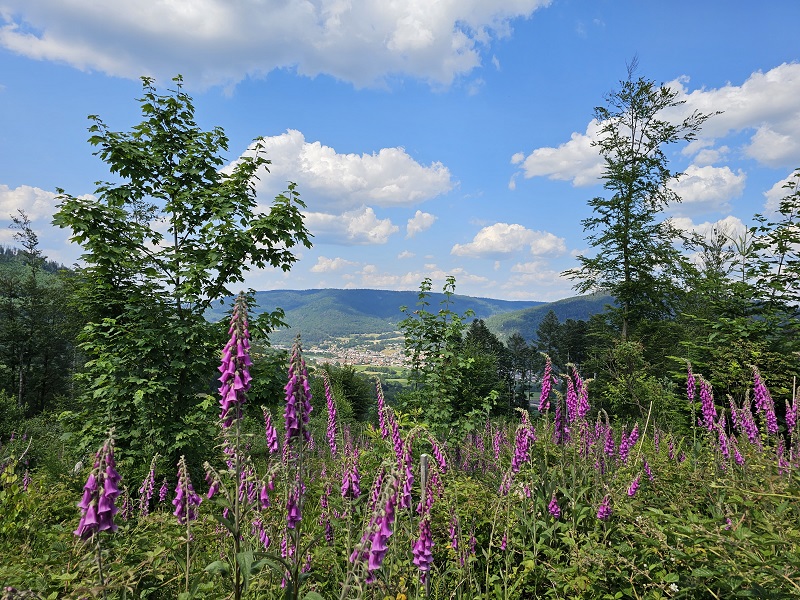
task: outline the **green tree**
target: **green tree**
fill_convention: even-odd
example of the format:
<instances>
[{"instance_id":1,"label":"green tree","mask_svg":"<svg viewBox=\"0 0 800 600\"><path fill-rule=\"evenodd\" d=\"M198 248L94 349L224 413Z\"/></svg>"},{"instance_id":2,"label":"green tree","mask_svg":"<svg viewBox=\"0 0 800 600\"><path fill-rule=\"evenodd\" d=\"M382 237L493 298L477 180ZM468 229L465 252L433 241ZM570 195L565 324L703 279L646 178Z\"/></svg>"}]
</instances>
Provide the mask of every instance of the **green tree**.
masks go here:
<instances>
[{"instance_id":1,"label":"green tree","mask_svg":"<svg viewBox=\"0 0 800 600\"><path fill-rule=\"evenodd\" d=\"M562 360L561 351L561 325L558 317L553 310L549 310L538 326L536 333L537 337L535 345L538 352L544 353L549 356L555 365L563 368L566 364L566 360Z\"/></svg>"},{"instance_id":2,"label":"green tree","mask_svg":"<svg viewBox=\"0 0 800 600\"><path fill-rule=\"evenodd\" d=\"M0 364L0 386L16 398L19 410L28 417L53 407L54 399L68 394L74 356L74 343L79 325L68 300L70 295L66 275L51 272L52 268L39 248L38 238L26 213L20 210L17 216L12 216L12 228L17 229L13 237L23 248L15 254L7 254L8 260L0 261Z\"/></svg>"},{"instance_id":3,"label":"green tree","mask_svg":"<svg viewBox=\"0 0 800 600\"><path fill-rule=\"evenodd\" d=\"M663 210L680 199L669 186L680 174L670 170L664 148L676 142L694 140L702 124L711 116L696 111L678 123L669 122L664 112L681 106L677 91L635 75L636 60L629 66L627 79L620 82L620 88L606 97L606 106L596 107L594 113L600 125L599 139L594 142L604 162L603 185L610 197L596 197L588 202L594 213L582 222L590 246L596 250L595 256L579 256L580 267L566 271L567 276L578 281L575 287L580 293L604 289L615 297L617 305L615 311L622 339L627 340L630 327L646 319L659 319L671 315L676 292L675 279L685 260L674 242L682 237L669 220L659 218Z\"/></svg>"},{"instance_id":4,"label":"green tree","mask_svg":"<svg viewBox=\"0 0 800 600\"><path fill-rule=\"evenodd\" d=\"M196 125L194 104L175 77L176 88L160 95L150 78L143 78L142 121L128 132L114 132L97 116L90 116L90 143L118 180L98 183L94 196L73 196L59 189L60 203L53 223L72 231L71 240L84 248L79 303L88 323L81 333L81 346L88 359L83 371L84 409L80 417L85 445L94 445L97 435L114 425L118 444L130 461L140 464L154 451L166 456L191 455L197 439L208 427L201 403L204 393L210 391L220 343L203 317L212 302L232 294L228 286L242 282L249 267L290 269L296 259L291 248L311 245L300 211L303 206L293 183L286 194L278 195L266 213L258 213L254 185L258 172L269 164L259 138L245 155L226 168L222 153L228 149L228 139L220 127L205 132ZM261 323L267 328L280 315L273 313Z\"/></svg>"},{"instance_id":5,"label":"green tree","mask_svg":"<svg viewBox=\"0 0 800 600\"><path fill-rule=\"evenodd\" d=\"M463 346L463 353L469 362L469 367L464 371L462 384L461 401L466 406L480 405L482 400L493 395L497 397L498 408L508 414L512 412L515 406L512 400L514 383L510 355L507 348L500 340L486 325L483 319L474 319L466 331Z\"/></svg>"},{"instance_id":6,"label":"green tree","mask_svg":"<svg viewBox=\"0 0 800 600\"><path fill-rule=\"evenodd\" d=\"M429 426L440 431L446 431L463 419L472 407L464 406L461 392L464 373L472 361L463 354L463 338L466 319L472 316L471 310L462 316L451 310L455 288L455 278L448 275L443 291L445 297L437 313L428 311L432 282L428 277L421 282L418 298L417 309L411 312L404 305L400 310L407 316L398 325L404 336L404 352L410 364L409 380L412 385L412 391L404 396L403 402L405 408L419 410Z\"/></svg>"},{"instance_id":7,"label":"green tree","mask_svg":"<svg viewBox=\"0 0 800 600\"><path fill-rule=\"evenodd\" d=\"M755 217L759 224L750 231L754 237L754 250L760 259L756 268L756 284L762 293L763 300L772 306L795 316L800 312L797 307L800 302L800 167L793 174L784 186L788 193L780 200L777 210L778 221L769 221L766 216L759 214Z\"/></svg>"},{"instance_id":8,"label":"green tree","mask_svg":"<svg viewBox=\"0 0 800 600\"><path fill-rule=\"evenodd\" d=\"M511 402L512 406L527 407L530 393L532 391L534 372L539 370L539 365L544 363L539 360L541 356L536 352L536 348L528 345L523 336L516 332L509 337L506 343L511 375Z\"/></svg>"}]
</instances>

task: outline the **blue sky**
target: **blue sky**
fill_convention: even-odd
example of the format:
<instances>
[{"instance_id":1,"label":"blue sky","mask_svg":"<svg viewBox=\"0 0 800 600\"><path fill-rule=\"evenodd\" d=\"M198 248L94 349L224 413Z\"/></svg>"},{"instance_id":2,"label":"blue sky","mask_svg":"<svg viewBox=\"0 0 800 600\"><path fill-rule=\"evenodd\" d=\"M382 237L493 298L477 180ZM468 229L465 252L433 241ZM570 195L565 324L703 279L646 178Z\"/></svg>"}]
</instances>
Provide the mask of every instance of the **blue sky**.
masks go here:
<instances>
[{"instance_id":1,"label":"blue sky","mask_svg":"<svg viewBox=\"0 0 800 600\"><path fill-rule=\"evenodd\" d=\"M221 125L230 138L230 161L244 153L253 138L264 136L273 168L259 182L259 201L266 204L293 180L307 205L306 223L315 238L291 272L252 272L246 284L256 289L339 287L416 289L423 277L432 277L437 288L448 274L455 275L459 293L504 299L553 300L572 295L572 283L559 273L576 265L575 255L588 251L580 220L588 216L587 200L604 193L598 179L602 163L591 143L597 129L592 111L626 74L626 63L637 55L640 75L678 89L687 110L725 111L707 122L697 143L669 147L670 167L686 174L674 187L684 200L668 212L680 227L706 232L717 222L733 235L752 223L753 214L774 211L784 182L800 162L800 47L794 25L800 17L800 1L696 0L413 0L390 3L383 0L141 0L129 3L88 0L0 0L0 243L12 243L8 215L23 207L32 218L47 256L71 265L81 249L69 244L67 232L50 227L57 186L74 195L94 193L94 182L110 177L87 143L87 115L98 114L113 130L126 130L139 121L140 75L154 76L162 89L180 72L195 101L198 121L205 128Z\"/></svg>"}]
</instances>

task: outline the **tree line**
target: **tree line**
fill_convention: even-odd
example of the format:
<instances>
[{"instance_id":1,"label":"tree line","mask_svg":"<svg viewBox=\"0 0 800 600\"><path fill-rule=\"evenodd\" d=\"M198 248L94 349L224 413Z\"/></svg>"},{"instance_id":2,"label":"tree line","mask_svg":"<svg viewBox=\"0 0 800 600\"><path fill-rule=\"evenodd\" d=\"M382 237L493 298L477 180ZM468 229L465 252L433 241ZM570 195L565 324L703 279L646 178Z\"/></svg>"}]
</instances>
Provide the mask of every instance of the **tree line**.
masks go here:
<instances>
[{"instance_id":1,"label":"tree line","mask_svg":"<svg viewBox=\"0 0 800 600\"><path fill-rule=\"evenodd\" d=\"M194 105L177 77L172 90L158 92L150 78L143 78L142 122L127 132L114 131L97 116L90 116L90 142L114 179L99 183L94 196L76 197L61 189L55 220L83 250L81 269L65 269L47 260L24 212L14 217L18 248L0 251L0 370L5 436L17 420L44 412L56 413L75 448L90 448L112 426L131 464L146 464L153 454L191 459L198 442L215 436L208 414L216 405L214 376L224 328L203 318L209 304L228 296L250 267L290 270L296 259L294 248L312 244L301 213L304 205L293 183L263 213L257 209L254 184L257 173L270 165L259 139L231 169L222 170L228 139L219 127L205 132L196 125ZM676 123L664 119L665 112L683 110L676 91L637 75L634 63L627 76L594 112L602 128L596 145L605 165L601 180L606 194L589 200L594 213L582 223L590 249L567 274L580 292L604 291L616 301L587 321L559 320L551 311L540 324L534 340L516 334L502 341L480 320L452 311L455 278L446 279L442 306L430 307L432 281L422 281L417 306L403 309L402 331L410 367L409 387L391 392L396 406L441 431L470 429L489 414L512 414L516 408L531 408L547 356L557 377L575 367L590 382L595 406L623 419L650 413L667 427L687 427L688 408L679 385L688 361L712 383L719 396L744 397L755 364L776 394L791 394L799 363L800 249L800 169L791 180L774 215L755 215L754 225L741 234L717 229L705 237L678 230L664 212L680 199L669 185L681 176L669 168L666 147L694 139L712 114L691 113ZM283 323L278 308L252 323L260 381L252 393L268 404L278 399L285 356L268 348L268 333ZM352 370L327 366L333 385L349 403L353 420L371 419L367 396L374 385Z\"/></svg>"}]
</instances>

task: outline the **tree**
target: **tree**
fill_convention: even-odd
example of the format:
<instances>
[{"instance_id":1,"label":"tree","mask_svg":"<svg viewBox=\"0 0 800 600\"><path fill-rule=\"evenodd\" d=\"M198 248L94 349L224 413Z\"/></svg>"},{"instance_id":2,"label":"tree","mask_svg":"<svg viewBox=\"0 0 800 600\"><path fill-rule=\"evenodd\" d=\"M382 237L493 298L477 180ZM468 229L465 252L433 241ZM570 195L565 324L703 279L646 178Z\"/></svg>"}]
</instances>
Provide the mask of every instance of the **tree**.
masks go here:
<instances>
[{"instance_id":1,"label":"tree","mask_svg":"<svg viewBox=\"0 0 800 600\"><path fill-rule=\"evenodd\" d=\"M95 195L75 197L59 189L60 204L53 223L72 231L71 239L84 247L79 303L88 322L81 335L81 346L88 359L82 376L85 404L80 419L85 445L93 445L101 432L115 425L118 444L126 449L131 462L146 460L153 451L174 458L183 452L190 454L198 435L208 430L203 413L202 394L210 391L219 343L203 316L211 303L232 294L228 286L243 282L245 273L250 267L290 269L296 259L291 250L297 245L311 246L300 211L303 206L293 183L285 194L277 196L266 214L258 212L254 185L258 172L269 164L260 139L254 142L247 154L226 168L222 153L228 149L228 139L220 127L204 132L196 125L193 101L182 89L182 79L177 76L175 89L159 95L150 78L143 78L142 121L128 132L113 132L99 117L92 114L89 141L118 181L97 183ZM268 328L280 315L274 313L261 324Z\"/></svg>"},{"instance_id":2,"label":"tree","mask_svg":"<svg viewBox=\"0 0 800 600\"><path fill-rule=\"evenodd\" d=\"M464 405L461 393L464 372L473 362L463 354L463 336L465 328L465 319L473 316L470 310L462 316L451 310L455 288L455 278L448 275L443 291L445 297L438 312L434 313L427 310L432 284L430 279L426 278L421 282L418 297L417 309L411 312L404 305L400 310L407 316L398 325L404 336L404 352L410 364L409 380L414 390L405 395L405 407L420 410L429 425L438 431L446 431L463 418L473 407Z\"/></svg>"},{"instance_id":3,"label":"tree","mask_svg":"<svg viewBox=\"0 0 800 600\"><path fill-rule=\"evenodd\" d=\"M0 387L16 397L17 407L24 415L32 416L52 406L52 400L68 393L74 355L74 342L78 327L75 312L71 309L66 277L52 272L51 267L39 247L38 237L27 214L20 210L16 216L12 216L12 228L17 229L13 237L23 248L15 254L4 255L11 259L0 262Z\"/></svg>"},{"instance_id":4,"label":"tree","mask_svg":"<svg viewBox=\"0 0 800 600\"><path fill-rule=\"evenodd\" d=\"M595 256L579 256L580 267L566 271L568 277L579 280L575 287L581 293L597 290L607 290L616 298L622 340L627 339L629 327L645 319L669 316L676 289L674 282L676 271L686 261L674 244L681 236L668 219L658 220L659 215L666 207L681 200L669 186L680 174L669 170L664 146L678 142L693 140L702 125L711 116L695 111L678 123L667 121L664 112L681 106L677 91L641 77L634 78L637 63L635 59L628 67L628 78L620 82L620 89L606 96L606 106L596 107L594 113L600 125L600 137L592 144L597 147L604 162L603 185L611 197L596 197L589 201L594 215L582 221L589 245L598 251Z\"/></svg>"},{"instance_id":5,"label":"tree","mask_svg":"<svg viewBox=\"0 0 800 600\"><path fill-rule=\"evenodd\" d=\"M756 268L756 284L762 291L763 299L772 306L798 315L797 307L800 302L800 169L796 169L784 187L788 191L780 201L776 212L779 217L777 221L769 221L766 216L760 214L755 217L759 224L750 231L754 237L754 250L760 259Z\"/></svg>"},{"instance_id":6,"label":"tree","mask_svg":"<svg viewBox=\"0 0 800 600\"><path fill-rule=\"evenodd\" d=\"M566 361L562 361L561 351L560 353L561 343L560 336L561 334L559 318L553 310L549 310L538 326L536 333L537 337L535 345L538 351L549 356L554 363L560 367L564 367Z\"/></svg>"},{"instance_id":7,"label":"tree","mask_svg":"<svg viewBox=\"0 0 800 600\"><path fill-rule=\"evenodd\" d=\"M467 406L474 406L494 393L499 399L499 408L510 414L514 409L513 399L514 381L510 355L507 348L500 340L486 325L483 319L473 319L465 334L463 348L463 354L469 359L469 368L464 371L461 396L462 402Z\"/></svg>"}]
</instances>

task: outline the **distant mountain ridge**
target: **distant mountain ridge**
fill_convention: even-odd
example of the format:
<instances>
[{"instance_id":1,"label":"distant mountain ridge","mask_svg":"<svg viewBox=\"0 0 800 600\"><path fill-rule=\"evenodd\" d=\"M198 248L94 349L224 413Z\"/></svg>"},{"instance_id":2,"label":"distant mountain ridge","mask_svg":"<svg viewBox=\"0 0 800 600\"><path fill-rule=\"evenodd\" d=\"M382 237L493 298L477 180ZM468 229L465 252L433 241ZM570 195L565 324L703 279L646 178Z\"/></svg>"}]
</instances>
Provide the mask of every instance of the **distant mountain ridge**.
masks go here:
<instances>
[{"instance_id":1,"label":"distant mountain ridge","mask_svg":"<svg viewBox=\"0 0 800 600\"><path fill-rule=\"evenodd\" d=\"M399 307L406 306L411 313L418 308L419 292L366 289L312 289L308 290L273 290L256 292L253 313L258 314L280 307L285 311L285 320L290 328L273 332L270 339L277 344L289 344L299 332L306 344L314 344L331 339L359 334L387 334L398 330L398 324L404 317ZM505 333L509 326L519 324L529 330L531 322L537 322L534 330L551 306L562 321L568 318L588 318L591 314L602 311L603 304L583 300L591 297L581 297L550 303L531 301L513 301L458 295L454 295L449 309L460 314L472 309L475 318L485 319L488 326L504 338L514 332ZM224 318L231 304L230 298L224 305L218 303L206 314L209 320L216 321ZM437 313L446 297L441 293L430 293L426 310ZM496 330L491 326L496 323Z\"/></svg>"}]
</instances>

